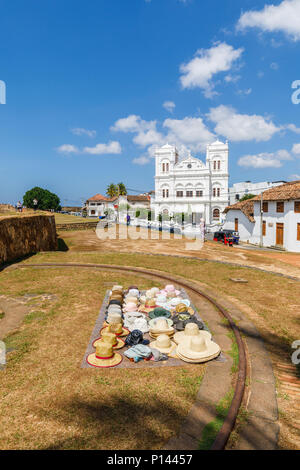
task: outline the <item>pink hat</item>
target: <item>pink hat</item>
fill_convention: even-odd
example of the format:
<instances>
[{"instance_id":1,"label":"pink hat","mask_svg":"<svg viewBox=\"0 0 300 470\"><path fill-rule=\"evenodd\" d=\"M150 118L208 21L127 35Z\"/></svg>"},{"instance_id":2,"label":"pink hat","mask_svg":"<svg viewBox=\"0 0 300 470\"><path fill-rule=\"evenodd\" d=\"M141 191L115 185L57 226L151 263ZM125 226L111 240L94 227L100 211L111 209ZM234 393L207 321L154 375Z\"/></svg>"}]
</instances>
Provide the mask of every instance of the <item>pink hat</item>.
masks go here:
<instances>
[{"instance_id":1,"label":"pink hat","mask_svg":"<svg viewBox=\"0 0 300 470\"><path fill-rule=\"evenodd\" d=\"M128 302L123 310L125 312L135 312L137 310L137 306L136 303L130 302Z\"/></svg>"},{"instance_id":2,"label":"pink hat","mask_svg":"<svg viewBox=\"0 0 300 470\"><path fill-rule=\"evenodd\" d=\"M174 292L175 290L175 289L174 285L166 285L165 287L165 291L170 292Z\"/></svg>"}]
</instances>

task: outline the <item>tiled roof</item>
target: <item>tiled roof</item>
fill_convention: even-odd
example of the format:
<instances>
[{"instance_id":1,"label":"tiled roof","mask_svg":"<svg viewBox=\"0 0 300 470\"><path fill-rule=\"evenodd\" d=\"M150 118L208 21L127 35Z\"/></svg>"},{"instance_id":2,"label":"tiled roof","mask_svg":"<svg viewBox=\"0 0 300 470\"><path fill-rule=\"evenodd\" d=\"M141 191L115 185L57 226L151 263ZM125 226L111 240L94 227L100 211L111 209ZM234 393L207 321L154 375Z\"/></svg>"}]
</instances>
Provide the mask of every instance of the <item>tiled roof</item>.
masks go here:
<instances>
[{"instance_id":1,"label":"tiled roof","mask_svg":"<svg viewBox=\"0 0 300 470\"><path fill-rule=\"evenodd\" d=\"M104 196L100 194L96 194L96 195L88 199L87 202L99 201L104 202L111 202L115 201L118 197L116 196L111 198Z\"/></svg>"},{"instance_id":2,"label":"tiled roof","mask_svg":"<svg viewBox=\"0 0 300 470\"><path fill-rule=\"evenodd\" d=\"M300 199L300 180L297 180L280 185L269 189L263 192L263 201L291 200L296 199ZM254 201L257 201L261 199L261 194L253 198Z\"/></svg>"},{"instance_id":3,"label":"tiled roof","mask_svg":"<svg viewBox=\"0 0 300 470\"><path fill-rule=\"evenodd\" d=\"M234 204L225 208L224 213L226 213L230 210L241 210L242 213L247 217L250 222L254 222L254 215L253 217L254 211L254 201L253 203L254 198L246 200L242 201L241 201Z\"/></svg>"}]
</instances>

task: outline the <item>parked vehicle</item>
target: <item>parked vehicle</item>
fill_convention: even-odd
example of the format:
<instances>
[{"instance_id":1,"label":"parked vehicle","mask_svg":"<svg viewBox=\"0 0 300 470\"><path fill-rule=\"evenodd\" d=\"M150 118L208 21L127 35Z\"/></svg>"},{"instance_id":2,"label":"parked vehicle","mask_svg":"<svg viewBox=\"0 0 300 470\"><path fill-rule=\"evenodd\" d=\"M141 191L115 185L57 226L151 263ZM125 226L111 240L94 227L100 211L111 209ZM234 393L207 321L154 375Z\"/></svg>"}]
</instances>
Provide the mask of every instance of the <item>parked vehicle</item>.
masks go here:
<instances>
[{"instance_id":1,"label":"parked vehicle","mask_svg":"<svg viewBox=\"0 0 300 470\"><path fill-rule=\"evenodd\" d=\"M239 243L240 235L239 237L239 232L231 230L224 230L222 231L228 235L228 236L232 236L233 240L233 243L238 245Z\"/></svg>"},{"instance_id":2,"label":"parked vehicle","mask_svg":"<svg viewBox=\"0 0 300 470\"><path fill-rule=\"evenodd\" d=\"M213 240L215 241L222 242L226 245L233 246L233 238L231 234L227 233L224 231L219 231L214 233L214 237Z\"/></svg>"}]
</instances>

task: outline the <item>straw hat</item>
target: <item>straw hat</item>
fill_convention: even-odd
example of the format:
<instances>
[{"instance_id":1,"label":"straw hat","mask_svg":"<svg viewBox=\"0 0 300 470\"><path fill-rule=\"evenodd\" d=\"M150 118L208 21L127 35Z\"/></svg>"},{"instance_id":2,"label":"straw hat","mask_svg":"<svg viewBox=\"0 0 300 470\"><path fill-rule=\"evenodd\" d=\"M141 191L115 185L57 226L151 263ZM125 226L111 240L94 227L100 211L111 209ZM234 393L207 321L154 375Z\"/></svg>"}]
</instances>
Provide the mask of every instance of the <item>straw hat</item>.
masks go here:
<instances>
[{"instance_id":1,"label":"straw hat","mask_svg":"<svg viewBox=\"0 0 300 470\"><path fill-rule=\"evenodd\" d=\"M172 334L174 333L174 329L171 325L170 327L169 325L166 318L161 318L160 320L159 318L154 326L150 328L150 332L155 335L166 334Z\"/></svg>"},{"instance_id":2,"label":"straw hat","mask_svg":"<svg viewBox=\"0 0 300 470\"><path fill-rule=\"evenodd\" d=\"M124 312L133 312L137 310L137 306L136 303L132 302L128 302L123 309Z\"/></svg>"},{"instance_id":3,"label":"straw hat","mask_svg":"<svg viewBox=\"0 0 300 470\"><path fill-rule=\"evenodd\" d=\"M139 330L143 333L147 333L149 330L149 328L148 323L146 319L142 317L137 317L139 318L133 318L132 321L128 327L128 328L131 332L135 330Z\"/></svg>"},{"instance_id":4,"label":"straw hat","mask_svg":"<svg viewBox=\"0 0 300 470\"><path fill-rule=\"evenodd\" d=\"M115 285L112 287L112 291L116 291L116 290L118 291L122 291L123 293L123 286L119 285Z\"/></svg>"},{"instance_id":5,"label":"straw hat","mask_svg":"<svg viewBox=\"0 0 300 470\"><path fill-rule=\"evenodd\" d=\"M145 294L146 298L149 299L153 299L155 297L156 293L151 289L149 290L147 290Z\"/></svg>"},{"instance_id":6,"label":"straw hat","mask_svg":"<svg viewBox=\"0 0 300 470\"><path fill-rule=\"evenodd\" d=\"M148 313L155 309L156 305L156 303L154 299L148 299L145 304L146 305L141 305L138 310L146 313Z\"/></svg>"},{"instance_id":7,"label":"straw hat","mask_svg":"<svg viewBox=\"0 0 300 470\"><path fill-rule=\"evenodd\" d=\"M153 295L157 295L159 293L160 289L157 287L153 287L149 290L153 293L155 294Z\"/></svg>"},{"instance_id":8,"label":"straw hat","mask_svg":"<svg viewBox=\"0 0 300 470\"><path fill-rule=\"evenodd\" d=\"M131 288L130 290L129 288L128 295L133 296L138 298L140 295L140 293L138 289L136 288Z\"/></svg>"},{"instance_id":9,"label":"straw hat","mask_svg":"<svg viewBox=\"0 0 300 470\"><path fill-rule=\"evenodd\" d=\"M174 340L177 344L181 344L183 342L188 342L193 338L197 337L201 337L205 339L211 340L212 335L208 332L203 330L204 331L200 331L198 325L194 323L187 323L185 327L184 331L177 332L174 336Z\"/></svg>"},{"instance_id":10,"label":"straw hat","mask_svg":"<svg viewBox=\"0 0 300 470\"><path fill-rule=\"evenodd\" d=\"M190 308L186 305L186 303L181 302L177 305L176 305L175 309L177 313L181 313L189 311L188 309Z\"/></svg>"},{"instance_id":11,"label":"straw hat","mask_svg":"<svg viewBox=\"0 0 300 470\"><path fill-rule=\"evenodd\" d=\"M123 358L120 354L114 352L111 344L102 341L97 344L95 353L91 354L87 357L87 363L95 367L103 368L107 368L116 366L121 363Z\"/></svg>"},{"instance_id":12,"label":"straw hat","mask_svg":"<svg viewBox=\"0 0 300 470\"><path fill-rule=\"evenodd\" d=\"M176 344L172 341L171 340L169 336L164 334L162 334L158 336L156 340L150 343L150 347L153 348L157 349L161 352L167 354L171 353L176 347Z\"/></svg>"},{"instance_id":13,"label":"straw hat","mask_svg":"<svg viewBox=\"0 0 300 470\"><path fill-rule=\"evenodd\" d=\"M112 333L114 333L119 337L127 336L129 334L129 330L126 328L120 323L118 324L110 324L107 326L103 326L105 327L100 330L100 335L102 336L106 331Z\"/></svg>"},{"instance_id":14,"label":"straw hat","mask_svg":"<svg viewBox=\"0 0 300 470\"><path fill-rule=\"evenodd\" d=\"M106 322L109 324L123 324L122 314L118 312L109 312L107 318Z\"/></svg>"},{"instance_id":15,"label":"straw hat","mask_svg":"<svg viewBox=\"0 0 300 470\"><path fill-rule=\"evenodd\" d=\"M156 325L158 320L166 320L168 324L168 325L170 328L173 324L173 320L169 319L171 318L160 317L156 317L158 318L154 318L149 321L149 327L151 328L155 328L155 324Z\"/></svg>"},{"instance_id":16,"label":"straw hat","mask_svg":"<svg viewBox=\"0 0 300 470\"><path fill-rule=\"evenodd\" d=\"M102 337L101 338L97 338L93 343L93 347L95 347L96 348L99 343L99 342L103 341L109 344L114 348L112 349L120 349L124 347L125 346L125 342L121 339L116 336L116 334L105 331L102 335Z\"/></svg>"},{"instance_id":17,"label":"straw hat","mask_svg":"<svg viewBox=\"0 0 300 470\"><path fill-rule=\"evenodd\" d=\"M126 296L124 300L124 302L125 304L132 303L138 304L138 298L133 296Z\"/></svg>"},{"instance_id":18,"label":"straw hat","mask_svg":"<svg viewBox=\"0 0 300 470\"><path fill-rule=\"evenodd\" d=\"M198 363L208 361L213 359L219 355L221 351L219 345L210 340L200 336L196 336L191 339L190 342L183 342L177 346L176 352L179 358L186 362Z\"/></svg>"}]
</instances>

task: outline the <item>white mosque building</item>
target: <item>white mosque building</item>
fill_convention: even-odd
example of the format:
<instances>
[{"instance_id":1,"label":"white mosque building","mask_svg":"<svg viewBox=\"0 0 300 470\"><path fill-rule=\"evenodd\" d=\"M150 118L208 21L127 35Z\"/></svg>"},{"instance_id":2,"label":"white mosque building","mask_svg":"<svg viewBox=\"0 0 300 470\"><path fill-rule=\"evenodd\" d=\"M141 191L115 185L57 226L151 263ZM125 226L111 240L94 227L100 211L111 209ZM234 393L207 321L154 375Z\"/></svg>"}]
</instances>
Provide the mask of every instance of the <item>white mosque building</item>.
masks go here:
<instances>
[{"instance_id":1,"label":"white mosque building","mask_svg":"<svg viewBox=\"0 0 300 470\"><path fill-rule=\"evenodd\" d=\"M177 213L187 213L192 215L192 221L198 224L203 217L207 225L222 222L225 218L223 211L227 207L229 202L228 183L229 176L228 169L228 142L224 143L218 140L207 146L206 153L206 163L202 162L201 160L190 155L180 160L176 147L168 144L156 150L155 155L156 164L155 177L155 195L151 201L151 207L155 212L156 217L160 214L165 214L171 216Z\"/></svg>"}]
</instances>

